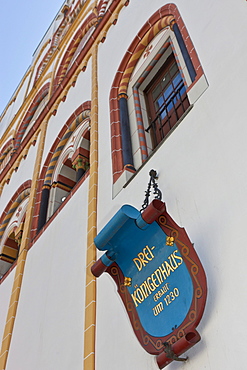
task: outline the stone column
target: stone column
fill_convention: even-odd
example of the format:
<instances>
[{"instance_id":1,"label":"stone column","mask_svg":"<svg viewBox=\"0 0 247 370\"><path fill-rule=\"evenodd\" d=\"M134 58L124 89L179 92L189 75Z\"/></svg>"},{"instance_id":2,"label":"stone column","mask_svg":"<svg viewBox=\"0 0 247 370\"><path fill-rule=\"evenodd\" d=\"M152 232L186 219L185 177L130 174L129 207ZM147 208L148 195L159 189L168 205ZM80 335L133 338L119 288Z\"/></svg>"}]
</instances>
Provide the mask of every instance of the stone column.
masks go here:
<instances>
[{"instance_id":1,"label":"stone column","mask_svg":"<svg viewBox=\"0 0 247 370\"><path fill-rule=\"evenodd\" d=\"M193 64L189 54L182 35L177 24L175 20L173 20L170 25L171 30L173 31L175 35L181 51L186 65L188 71L192 82L195 80L196 76L196 72Z\"/></svg>"},{"instance_id":2,"label":"stone column","mask_svg":"<svg viewBox=\"0 0 247 370\"><path fill-rule=\"evenodd\" d=\"M73 161L72 165L73 167L76 171L76 182L78 182L85 173L89 167L89 159L84 156L80 154L78 154L76 158Z\"/></svg>"}]
</instances>

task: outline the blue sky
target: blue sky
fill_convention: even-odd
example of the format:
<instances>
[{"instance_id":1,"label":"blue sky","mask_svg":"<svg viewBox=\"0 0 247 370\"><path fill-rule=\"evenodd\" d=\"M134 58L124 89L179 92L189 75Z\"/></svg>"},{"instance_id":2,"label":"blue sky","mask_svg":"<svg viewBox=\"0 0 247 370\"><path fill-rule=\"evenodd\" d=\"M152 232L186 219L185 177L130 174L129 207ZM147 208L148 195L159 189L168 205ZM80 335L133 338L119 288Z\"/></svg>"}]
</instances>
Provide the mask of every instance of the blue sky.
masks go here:
<instances>
[{"instance_id":1,"label":"blue sky","mask_svg":"<svg viewBox=\"0 0 247 370\"><path fill-rule=\"evenodd\" d=\"M1 58L0 59L0 114L2 113L7 104L32 61L32 56L36 48L65 0L44 0L40 1L22 0L2 0L1 3L0 41Z\"/></svg>"}]
</instances>

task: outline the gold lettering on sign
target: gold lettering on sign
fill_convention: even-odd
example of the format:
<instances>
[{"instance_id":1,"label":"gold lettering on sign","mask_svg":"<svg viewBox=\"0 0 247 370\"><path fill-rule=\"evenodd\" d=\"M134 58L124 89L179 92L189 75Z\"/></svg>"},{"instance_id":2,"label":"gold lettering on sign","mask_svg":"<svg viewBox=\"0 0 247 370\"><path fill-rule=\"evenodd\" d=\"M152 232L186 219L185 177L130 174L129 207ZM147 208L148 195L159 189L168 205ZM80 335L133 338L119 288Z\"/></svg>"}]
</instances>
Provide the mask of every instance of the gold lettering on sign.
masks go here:
<instances>
[{"instance_id":1,"label":"gold lettering on sign","mask_svg":"<svg viewBox=\"0 0 247 370\"><path fill-rule=\"evenodd\" d=\"M171 291L170 292L170 293L165 296L167 297L164 297L164 300L167 306L171 304L179 295L180 293L178 288L176 287Z\"/></svg>"},{"instance_id":2,"label":"gold lettering on sign","mask_svg":"<svg viewBox=\"0 0 247 370\"><path fill-rule=\"evenodd\" d=\"M178 250L173 251L168 257L151 275L146 278L146 280L141 283L139 287L135 286L136 288L131 295L134 303L136 307L137 307L163 283L183 262L183 258L177 254ZM166 283L153 297L154 301L156 301L165 293L169 290L168 283ZM148 246L146 246L147 250L150 251L149 258L154 258L153 254ZM144 265L142 263L141 267L140 272ZM172 293L174 294L178 292L177 291ZM137 265L134 260L133 260L137 267Z\"/></svg>"},{"instance_id":3,"label":"gold lettering on sign","mask_svg":"<svg viewBox=\"0 0 247 370\"><path fill-rule=\"evenodd\" d=\"M142 252L138 253L137 257L133 259L133 261L136 266L139 272L140 271L141 271L143 267L145 267L154 257L154 256L151 250L147 245L143 250Z\"/></svg>"},{"instance_id":4,"label":"gold lettering on sign","mask_svg":"<svg viewBox=\"0 0 247 370\"><path fill-rule=\"evenodd\" d=\"M164 307L163 303L161 302L151 309L153 310L154 317L155 316L159 315L162 311L163 311Z\"/></svg>"},{"instance_id":5,"label":"gold lettering on sign","mask_svg":"<svg viewBox=\"0 0 247 370\"><path fill-rule=\"evenodd\" d=\"M180 293L178 288L176 287L168 293L164 298L164 302L166 303L166 306L168 306L178 297ZM161 301L152 308L152 309L154 316L158 316L164 309L164 305L162 301ZM168 283L166 283L160 291L155 294L154 299L156 301L155 297L159 296L159 294L163 295L165 291L169 290L168 285Z\"/></svg>"},{"instance_id":6,"label":"gold lettering on sign","mask_svg":"<svg viewBox=\"0 0 247 370\"><path fill-rule=\"evenodd\" d=\"M153 298L155 302L159 300L164 294L168 292L169 289L168 284L170 283L166 283L158 292L154 294Z\"/></svg>"}]
</instances>

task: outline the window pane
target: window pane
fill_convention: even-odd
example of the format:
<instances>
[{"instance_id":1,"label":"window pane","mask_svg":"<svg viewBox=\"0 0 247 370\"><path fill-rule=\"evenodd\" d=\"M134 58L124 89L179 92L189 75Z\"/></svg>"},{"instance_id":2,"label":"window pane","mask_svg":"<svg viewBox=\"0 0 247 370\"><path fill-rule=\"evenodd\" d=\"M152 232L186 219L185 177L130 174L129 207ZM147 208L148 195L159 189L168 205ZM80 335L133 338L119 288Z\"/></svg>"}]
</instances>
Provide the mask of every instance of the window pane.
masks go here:
<instances>
[{"instance_id":1,"label":"window pane","mask_svg":"<svg viewBox=\"0 0 247 370\"><path fill-rule=\"evenodd\" d=\"M156 100L161 93L161 87L159 84L154 90L152 94L153 98L153 100Z\"/></svg>"},{"instance_id":2,"label":"window pane","mask_svg":"<svg viewBox=\"0 0 247 370\"><path fill-rule=\"evenodd\" d=\"M178 71L178 67L176 63L175 63L171 66L170 70L170 74L172 78Z\"/></svg>"},{"instance_id":3,"label":"window pane","mask_svg":"<svg viewBox=\"0 0 247 370\"><path fill-rule=\"evenodd\" d=\"M164 120L164 119L167 115L167 113L165 109L161 114L160 116L162 121Z\"/></svg>"},{"instance_id":4,"label":"window pane","mask_svg":"<svg viewBox=\"0 0 247 370\"><path fill-rule=\"evenodd\" d=\"M164 92L164 96L167 102L168 99L169 101L169 97L170 98L173 91L173 88L171 84L170 84Z\"/></svg>"},{"instance_id":5,"label":"window pane","mask_svg":"<svg viewBox=\"0 0 247 370\"><path fill-rule=\"evenodd\" d=\"M174 78L173 80L173 84L175 88L181 83L182 79L181 75L180 74L179 72Z\"/></svg>"},{"instance_id":6,"label":"window pane","mask_svg":"<svg viewBox=\"0 0 247 370\"><path fill-rule=\"evenodd\" d=\"M185 86L183 85L180 91L180 96L182 96L186 91Z\"/></svg>"},{"instance_id":7,"label":"window pane","mask_svg":"<svg viewBox=\"0 0 247 370\"><path fill-rule=\"evenodd\" d=\"M160 96L159 99L157 99L155 103L156 107L156 112L160 110L161 106L162 108L164 104L164 100L163 96Z\"/></svg>"},{"instance_id":8,"label":"window pane","mask_svg":"<svg viewBox=\"0 0 247 370\"><path fill-rule=\"evenodd\" d=\"M161 82L162 91L163 90L164 90L166 86L170 83L171 79L169 73L166 73L163 78Z\"/></svg>"},{"instance_id":9,"label":"window pane","mask_svg":"<svg viewBox=\"0 0 247 370\"><path fill-rule=\"evenodd\" d=\"M168 113L174 106L175 101L174 103L173 99L168 105L167 108Z\"/></svg>"}]
</instances>

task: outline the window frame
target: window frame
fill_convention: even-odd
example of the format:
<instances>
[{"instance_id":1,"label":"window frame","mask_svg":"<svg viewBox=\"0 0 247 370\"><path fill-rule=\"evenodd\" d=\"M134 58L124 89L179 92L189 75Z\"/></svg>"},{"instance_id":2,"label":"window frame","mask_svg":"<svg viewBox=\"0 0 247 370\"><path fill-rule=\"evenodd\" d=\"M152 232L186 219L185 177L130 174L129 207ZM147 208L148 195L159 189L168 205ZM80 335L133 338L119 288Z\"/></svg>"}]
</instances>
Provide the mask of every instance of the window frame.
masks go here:
<instances>
[{"instance_id":1,"label":"window frame","mask_svg":"<svg viewBox=\"0 0 247 370\"><path fill-rule=\"evenodd\" d=\"M162 63L165 52L160 50L170 45L175 56L185 85L191 108L194 103L207 88L208 84L200 62L186 28L177 7L173 4L167 4L156 12L144 25L132 42L124 57L121 62L114 79L110 95L110 110L112 141L113 183L113 197L115 197L126 185L139 168L141 168L152 152L152 148L151 141L144 131L149 125L146 110L146 103L143 94L143 80L146 85L150 82ZM129 141L131 141L133 157L132 164L128 165L123 156L127 138L123 136L121 111L125 110L124 125L129 125ZM124 99L127 103L127 110L125 106ZM185 113L179 121L183 120Z\"/></svg>"},{"instance_id":2,"label":"window frame","mask_svg":"<svg viewBox=\"0 0 247 370\"><path fill-rule=\"evenodd\" d=\"M157 76L164 65L173 52L178 68L183 80L187 95L188 95L188 87L193 83L190 77L173 31L167 27L156 36L146 48L147 51L152 46L152 50L145 59L145 53L144 54L137 64L132 74L133 76L130 82L127 90L128 100L128 104L130 115L130 126L132 143L134 168L138 169L147 160L154 150L151 135L146 132L146 131L150 125L147 108L147 104L145 96L145 91L152 82ZM140 109L143 123L143 131L145 132L146 148L144 144L140 145L140 138L138 124L140 127L140 119L137 118L140 116ZM163 142L169 134L167 134L162 141ZM140 98L137 106L138 97ZM192 105L190 101L190 106Z\"/></svg>"},{"instance_id":3,"label":"window frame","mask_svg":"<svg viewBox=\"0 0 247 370\"><path fill-rule=\"evenodd\" d=\"M152 146L153 150L157 147L170 132L176 124L177 122L190 106L186 92L185 86L173 53L168 58L161 70L157 74L151 83L144 92L145 96L147 111L150 123L148 127L145 131L150 134L152 141Z\"/></svg>"}]
</instances>

